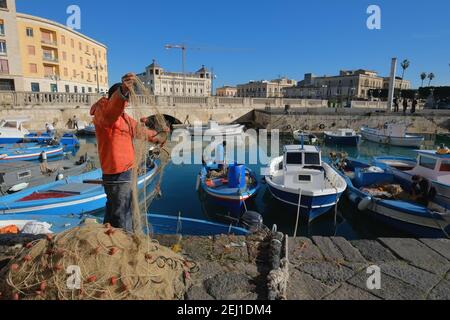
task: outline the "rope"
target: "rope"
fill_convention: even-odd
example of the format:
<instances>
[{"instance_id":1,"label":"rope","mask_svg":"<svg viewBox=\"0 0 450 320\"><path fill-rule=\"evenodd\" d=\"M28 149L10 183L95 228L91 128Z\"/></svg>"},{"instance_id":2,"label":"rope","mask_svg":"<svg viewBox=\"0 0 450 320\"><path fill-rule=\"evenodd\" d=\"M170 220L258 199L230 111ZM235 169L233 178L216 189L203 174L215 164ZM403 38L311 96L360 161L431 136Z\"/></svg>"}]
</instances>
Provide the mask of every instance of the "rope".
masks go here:
<instances>
[{"instance_id":1,"label":"rope","mask_svg":"<svg viewBox=\"0 0 450 320\"><path fill-rule=\"evenodd\" d=\"M295 228L293 237L296 237L297 235L298 228L300 215L301 208L302 190L303 189L299 189L299 194L297 210L297 214Z\"/></svg>"}]
</instances>

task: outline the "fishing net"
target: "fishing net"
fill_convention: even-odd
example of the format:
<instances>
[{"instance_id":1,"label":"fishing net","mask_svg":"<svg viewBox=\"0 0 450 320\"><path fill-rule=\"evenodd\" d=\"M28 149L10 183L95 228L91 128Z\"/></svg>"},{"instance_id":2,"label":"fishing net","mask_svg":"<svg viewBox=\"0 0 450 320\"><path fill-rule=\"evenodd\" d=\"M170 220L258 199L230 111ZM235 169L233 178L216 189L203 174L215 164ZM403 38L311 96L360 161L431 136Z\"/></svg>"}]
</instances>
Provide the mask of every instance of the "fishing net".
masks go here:
<instances>
[{"instance_id":1,"label":"fishing net","mask_svg":"<svg viewBox=\"0 0 450 320\"><path fill-rule=\"evenodd\" d=\"M180 250L179 244L175 244L171 250L161 246L152 239L152 231L147 218L147 211L151 202L160 194L165 168L170 160L170 152L167 146L160 148L156 180L147 178L148 152L151 145L147 140L146 130L149 121L140 121L154 115L149 127L157 132L158 141L165 142L169 138L166 121L153 102L153 98L143 83L138 78L135 84L130 90L130 109L126 110L138 121L133 140L135 159L132 172L132 204L133 234L127 234L123 231L96 224L86 224L58 235L53 239L49 238L29 245L2 271L7 274L0 275L0 290L7 299L107 299L115 300L128 299L172 299L181 298L186 290L190 273L195 271L194 263L187 261L175 252ZM67 269L72 266L80 267L81 288L76 290L69 289ZM148 190L148 183L154 183L154 187Z\"/></svg>"},{"instance_id":2,"label":"fishing net","mask_svg":"<svg viewBox=\"0 0 450 320\"><path fill-rule=\"evenodd\" d=\"M188 286L190 274L196 267L194 263L186 260L181 256L145 236L128 234L121 230L93 222L88 222L83 225L54 236L28 244L22 250L9 264L0 275L0 296L5 299L46 300L163 300L182 298Z\"/></svg>"}]
</instances>

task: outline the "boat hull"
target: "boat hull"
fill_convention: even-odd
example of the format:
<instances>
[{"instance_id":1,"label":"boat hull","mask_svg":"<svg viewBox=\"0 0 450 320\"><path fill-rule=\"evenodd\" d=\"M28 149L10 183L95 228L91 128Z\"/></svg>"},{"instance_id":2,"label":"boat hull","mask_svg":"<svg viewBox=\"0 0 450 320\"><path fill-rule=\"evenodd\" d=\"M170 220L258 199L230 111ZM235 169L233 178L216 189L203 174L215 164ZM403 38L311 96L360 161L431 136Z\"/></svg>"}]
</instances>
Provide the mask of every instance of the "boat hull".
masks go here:
<instances>
[{"instance_id":1,"label":"boat hull","mask_svg":"<svg viewBox=\"0 0 450 320\"><path fill-rule=\"evenodd\" d=\"M358 136L338 136L330 135L325 133L325 143L330 144L337 145L358 146L361 141L361 136L357 135Z\"/></svg>"},{"instance_id":2,"label":"boat hull","mask_svg":"<svg viewBox=\"0 0 450 320\"><path fill-rule=\"evenodd\" d=\"M40 160L44 151L48 158L52 158L62 156L64 153L64 147L50 148L43 148L39 148L21 149L20 148L14 151L14 149L7 150L3 150L4 154L0 158L0 162L5 162L26 161L31 161Z\"/></svg>"},{"instance_id":3,"label":"boat hull","mask_svg":"<svg viewBox=\"0 0 450 320\"><path fill-rule=\"evenodd\" d=\"M341 193L327 195L315 196L302 195L300 201L300 213L302 218L312 221L327 213L336 206L339 200L342 195L342 191ZM299 197L299 193L292 193L284 191L279 188L269 184L269 190L274 198L278 200L293 207L298 208Z\"/></svg>"},{"instance_id":4,"label":"boat hull","mask_svg":"<svg viewBox=\"0 0 450 320\"><path fill-rule=\"evenodd\" d=\"M375 142L377 143L401 147L420 148L424 140L424 137L416 136L395 137L378 134L372 130L362 129L361 132L363 138L369 141Z\"/></svg>"},{"instance_id":5,"label":"boat hull","mask_svg":"<svg viewBox=\"0 0 450 320\"><path fill-rule=\"evenodd\" d=\"M396 229L415 236L435 238L445 237L450 231L450 216L443 218L446 216L434 213L426 208L413 203L397 200L387 200L374 198L356 188L350 178L341 173L342 176L346 179L348 187L346 191L347 198L357 207L363 199L370 199L370 201L364 210L379 221L388 225ZM353 167L368 167L369 165L356 161L348 160L347 164Z\"/></svg>"},{"instance_id":6,"label":"boat hull","mask_svg":"<svg viewBox=\"0 0 450 320\"><path fill-rule=\"evenodd\" d=\"M19 200L35 192L50 190L46 188L39 187L27 189L26 193L19 192L17 194L0 197L0 214L39 214L54 215L83 214L98 211L105 207L106 203L106 195L103 188L100 185L98 188L87 193L65 198L53 198L41 200L21 201ZM95 170L88 173L83 174L79 176L67 178L76 183L83 183L84 180L97 180L102 179L102 175L101 170ZM142 190L146 182L151 181L158 171L156 166L144 176L141 176L138 181L138 190ZM48 185L55 186L60 186L66 184L65 180ZM8 200L13 198L13 202Z\"/></svg>"}]
</instances>

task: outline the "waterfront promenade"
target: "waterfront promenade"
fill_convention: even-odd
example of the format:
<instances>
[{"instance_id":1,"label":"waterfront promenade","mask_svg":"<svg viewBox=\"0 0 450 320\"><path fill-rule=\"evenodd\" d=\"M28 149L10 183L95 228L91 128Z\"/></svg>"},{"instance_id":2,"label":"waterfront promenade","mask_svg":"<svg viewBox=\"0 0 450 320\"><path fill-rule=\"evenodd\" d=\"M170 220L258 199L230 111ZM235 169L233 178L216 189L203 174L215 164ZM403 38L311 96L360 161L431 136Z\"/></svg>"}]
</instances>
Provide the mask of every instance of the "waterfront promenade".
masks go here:
<instances>
[{"instance_id":1,"label":"waterfront promenade","mask_svg":"<svg viewBox=\"0 0 450 320\"><path fill-rule=\"evenodd\" d=\"M409 125L408 131L412 133L427 133L431 134L448 132L450 128L450 110L419 110L415 115L389 112L385 102L353 101L352 108L329 108L327 100L301 99L267 98L200 97L162 96L154 96L150 97L138 96L138 106L134 106L127 111L132 115L135 108L138 115L154 116L154 106L173 123L193 123L197 121L205 122L213 120L223 123L240 122L259 128L269 129L277 129L283 132L290 132L294 129L299 129L315 131L332 130L339 127L357 129L364 125L375 126L391 121L404 122ZM23 115L31 116L33 120L28 127L33 130L42 130L46 122L52 121L57 129L63 129L68 120L75 115L80 121L91 122L90 107L101 97L95 94L8 92L0 92L0 118Z\"/></svg>"},{"instance_id":2,"label":"waterfront promenade","mask_svg":"<svg viewBox=\"0 0 450 320\"><path fill-rule=\"evenodd\" d=\"M337 237L313 237L311 238L289 238L287 242L288 274L286 290L280 293L290 300L355 300L359 299L412 300L450 300L450 240L440 239L403 239L385 238L374 240L360 240L350 241ZM270 239L256 235L248 237L227 236L205 237L184 237L181 242L182 253L186 255L199 264L199 271L191 275L193 284L185 296L187 300L235 299L240 300L267 300L271 292L268 288L268 277L273 261ZM8 261L30 237L0 236L0 268L4 267ZM367 289L367 268L374 265L381 269L381 289ZM176 241L176 236L158 236L160 243L171 247Z\"/></svg>"}]
</instances>

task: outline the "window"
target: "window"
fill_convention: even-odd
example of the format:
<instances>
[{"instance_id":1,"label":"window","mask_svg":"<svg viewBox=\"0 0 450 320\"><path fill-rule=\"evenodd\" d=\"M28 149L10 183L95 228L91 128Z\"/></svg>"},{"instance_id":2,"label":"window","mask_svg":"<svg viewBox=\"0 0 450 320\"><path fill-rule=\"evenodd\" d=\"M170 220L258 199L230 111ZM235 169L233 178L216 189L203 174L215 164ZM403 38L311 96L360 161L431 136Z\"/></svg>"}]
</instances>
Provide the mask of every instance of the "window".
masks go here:
<instances>
[{"instance_id":1,"label":"window","mask_svg":"<svg viewBox=\"0 0 450 320\"><path fill-rule=\"evenodd\" d=\"M31 83L31 91L34 92L40 92L40 87L39 83Z\"/></svg>"},{"instance_id":2,"label":"window","mask_svg":"<svg viewBox=\"0 0 450 320\"><path fill-rule=\"evenodd\" d=\"M92 93L92 87L89 87L88 90L89 93Z\"/></svg>"},{"instance_id":3,"label":"window","mask_svg":"<svg viewBox=\"0 0 450 320\"><path fill-rule=\"evenodd\" d=\"M75 60L75 55L72 55L72 63L76 63L75 62L76 58Z\"/></svg>"},{"instance_id":4,"label":"window","mask_svg":"<svg viewBox=\"0 0 450 320\"><path fill-rule=\"evenodd\" d=\"M450 160L442 160L441 163L439 171L444 172L450 172Z\"/></svg>"},{"instance_id":5,"label":"window","mask_svg":"<svg viewBox=\"0 0 450 320\"><path fill-rule=\"evenodd\" d=\"M33 28L26 28L26 33L27 37L34 37L34 32Z\"/></svg>"},{"instance_id":6,"label":"window","mask_svg":"<svg viewBox=\"0 0 450 320\"><path fill-rule=\"evenodd\" d=\"M436 159L427 157L421 156L419 160L419 162L420 166L433 170L435 169L437 161Z\"/></svg>"},{"instance_id":7,"label":"window","mask_svg":"<svg viewBox=\"0 0 450 320\"><path fill-rule=\"evenodd\" d=\"M298 181L301 182L310 182L311 180L311 176L309 175L299 175L298 177Z\"/></svg>"},{"instance_id":8,"label":"window","mask_svg":"<svg viewBox=\"0 0 450 320\"><path fill-rule=\"evenodd\" d=\"M76 86L74 86L74 92L77 93L78 93L78 87Z\"/></svg>"},{"instance_id":9,"label":"window","mask_svg":"<svg viewBox=\"0 0 450 320\"><path fill-rule=\"evenodd\" d=\"M76 70L73 70L73 78L76 78L77 76Z\"/></svg>"},{"instance_id":10,"label":"window","mask_svg":"<svg viewBox=\"0 0 450 320\"><path fill-rule=\"evenodd\" d=\"M66 93L70 93L70 86L69 85L65 85L65 91Z\"/></svg>"},{"instance_id":11,"label":"window","mask_svg":"<svg viewBox=\"0 0 450 320\"><path fill-rule=\"evenodd\" d=\"M64 68L64 76L67 77L68 77L68 69L66 68Z\"/></svg>"},{"instance_id":12,"label":"window","mask_svg":"<svg viewBox=\"0 0 450 320\"><path fill-rule=\"evenodd\" d=\"M82 45L80 41L79 44L79 50L82 51Z\"/></svg>"},{"instance_id":13,"label":"window","mask_svg":"<svg viewBox=\"0 0 450 320\"><path fill-rule=\"evenodd\" d=\"M45 76L51 76L55 75L54 69L53 66L48 66L44 65L44 72Z\"/></svg>"},{"instance_id":14,"label":"window","mask_svg":"<svg viewBox=\"0 0 450 320\"><path fill-rule=\"evenodd\" d=\"M305 153L305 164L308 165L320 165L320 158L319 153Z\"/></svg>"},{"instance_id":15,"label":"window","mask_svg":"<svg viewBox=\"0 0 450 320\"><path fill-rule=\"evenodd\" d=\"M3 20L0 20L0 35L5 35L5 31L4 22Z\"/></svg>"},{"instance_id":16,"label":"window","mask_svg":"<svg viewBox=\"0 0 450 320\"><path fill-rule=\"evenodd\" d=\"M0 8L8 9L7 8L7 1L5 0L0 0Z\"/></svg>"},{"instance_id":17,"label":"window","mask_svg":"<svg viewBox=\"0 0 450 320\"><path fill-rule=\"evenodd\" d=\"M286 164L289 165L301 165L302 163L302 153L287 153L286 156Z\"/></svg>"},{"instance_id":18,"label":"window","mask_svg":"<svg viewBox=\"0 0 450 320\"><path fill-rule=\"evenodd\" d=\"M30 73L36 73L38 72L37 68L37 64L31 63L29 65L29 69Z\"/></svg>"},{"instance_id":19,"label":"window","mask_svg":"<svg viewBox=\"0 0 450 320\"><path fill-rule=\"evenodd\" d=\"M61 44L64 45L66 44L66 39L64 35L62 35L61 38Z\"/></svg>"},{"instance_id":20,"label":"window","mask_svg":"<svg viewBox=\"0 0 450 320\"><path fill-rule=\"evenodd\" d=\"M0 59L0 73L5 74L9 74L9 67L8 60L2 59Z\"/></svg>"},{"instance_id":21,"label":"window","mask_svg":"<svg viewBox=\"0 0 450 320\"><path fill-rule=\"evenodd\" d=\"M28 54L34 56L35 54L35 46L31 45L29 45L28 48Z\"/></svg>"},{"instance_id":22,"label":"window","mask_svg":"<svg viewBox=\"0 0 450 320\"><path fill-rule=\"evenodd\" d=\"M80 57L80 64L83 65L83 59L84 58Z\"/></svg>"},{"instance_id":23,"label":"window","mask_svg":"<svg viewBox=\"0 0 450 320\"><path fill-rule=\"evenodd\" d=\"M51 92L58 92L58 89L56 84L50 84L50 88Z\"/></svg>"},{"instance_id":24,"label":"window","mask_svg":"<svg viewBox=\"0 0 450 320\"><path fill-rule=\"evenodd\" d=\"M8 54L7 53L6 41L2 40L0 40L0 54L4 55Z\"/></svg>"},{"instance_id":25,"label":"window","mask_svg":"<svg viewBox=\"0 0 450 320\"><path fill-rule=\"evenodd\" d=\"M85 93L85 87L82 87L82 93Z\"/></svg>"},{"instance_id":26,"label":"window","mask_svg":"<svg viewBox=\"0 0 450 320\"><path fill-rule=\"evenodd\" d=\"M67 53L66 52L62 52L63 60L66 61L67 59Z\"/></svg>"},{"instance_id":27,"label":"window","mask_svg":"<svg viewBox=\"0 0 450 320\"><path fill-rule=\"evenodd\" d=\"M71 39L71 47L74 48L74 41L75 40Z\"/></svg>"}]
</instances>

